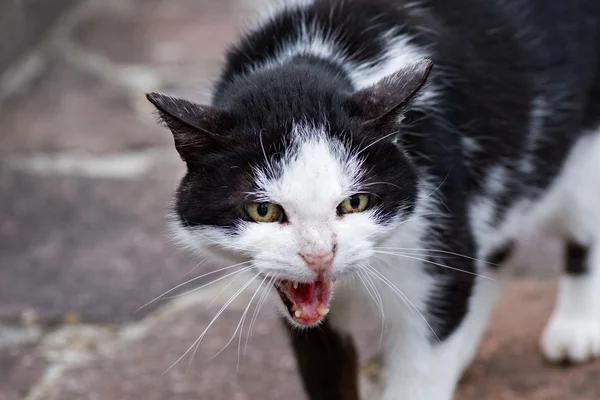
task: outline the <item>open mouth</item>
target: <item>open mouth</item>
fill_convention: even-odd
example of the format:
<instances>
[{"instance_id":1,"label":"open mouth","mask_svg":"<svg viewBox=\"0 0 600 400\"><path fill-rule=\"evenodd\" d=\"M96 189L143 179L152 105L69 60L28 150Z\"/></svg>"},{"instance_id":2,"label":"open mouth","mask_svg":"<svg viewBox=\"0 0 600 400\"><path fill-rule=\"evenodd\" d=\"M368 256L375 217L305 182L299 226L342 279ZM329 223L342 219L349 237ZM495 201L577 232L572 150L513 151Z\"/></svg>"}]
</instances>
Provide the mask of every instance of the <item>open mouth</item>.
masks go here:
<instances>
[{"instance_id":1,"label":"open mouth","mask_svg":"<svg viewBox=\"0 0 600 400\"><path fill-rule=\"evenodd\" d=\"M274 285L278 292L292 319L296 322L303 325L311 326L320 322L329 311L327 307L331 293L333 284L331 280L320 280L310 283L304 283L282 280L275 283Z\"/></svg>"}]
</instances>

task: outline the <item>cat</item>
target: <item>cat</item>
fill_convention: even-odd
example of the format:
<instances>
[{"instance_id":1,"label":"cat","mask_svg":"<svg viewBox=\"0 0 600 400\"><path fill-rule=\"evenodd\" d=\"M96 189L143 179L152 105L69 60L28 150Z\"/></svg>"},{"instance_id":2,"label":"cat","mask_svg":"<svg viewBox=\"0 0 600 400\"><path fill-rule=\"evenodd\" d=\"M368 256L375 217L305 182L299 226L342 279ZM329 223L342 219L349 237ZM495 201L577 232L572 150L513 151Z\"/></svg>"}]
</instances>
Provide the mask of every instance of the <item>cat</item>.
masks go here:
<instances>
[{"instance_id":1,"label":"cat","mask_svg":"<svg viewBox=\"0 0 600 400\"><path fill-rule=\"evenodd\" d=\"M236 263L255 274L253 280L270 289L288 330L306 393L311 400L358 399L357 354L349 328L353 303L368 300L384 320L385 382L382 399L451 400L461 373L473 357L518 248L530 237L541 234L560 236L566 253L556 306L540 340L543 355L550 361L584 362L600 355L600 45L600 2L596 0L416 0L305 0L276 5L229 48L209 106L155 92L146 95L174 137L175 147L188 168L176 193L174 209L176 234L189 246L226 266Z\"/></svg>"}]
</instances>

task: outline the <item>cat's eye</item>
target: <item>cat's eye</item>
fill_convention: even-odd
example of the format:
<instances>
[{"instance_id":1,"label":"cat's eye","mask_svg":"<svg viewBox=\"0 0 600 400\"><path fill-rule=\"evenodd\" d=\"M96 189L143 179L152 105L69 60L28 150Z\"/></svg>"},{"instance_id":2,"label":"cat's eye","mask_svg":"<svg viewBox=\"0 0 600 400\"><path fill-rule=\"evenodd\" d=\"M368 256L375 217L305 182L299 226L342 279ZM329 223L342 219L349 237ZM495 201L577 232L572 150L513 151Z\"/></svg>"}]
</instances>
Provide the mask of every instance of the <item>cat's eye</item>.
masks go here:
<instances>
[{"instance_id":1,"label":"cat's eye","mask_svg":"<svg viewBox=\"0 0 600 400\"><path fill-rule=\"evenodd\" d=\"M354 213L362 212L366 209L369 203L369 196L365 194L356 194L348 198L343 201L338 205L337 210L340 215Z\"/></svg>"},{"instance_id":2,"label":"cat's eye","mask_svg":"<svg viewBox=\"0 0 600 400\"><path fill-rule=\"evenodd\" d=\"M282 222L284 215L282 207L276 204L264 202L265 203L254 203L247 206L246 210L249 216L253 221L258 222Z\"/></svg>"}]
</instances>

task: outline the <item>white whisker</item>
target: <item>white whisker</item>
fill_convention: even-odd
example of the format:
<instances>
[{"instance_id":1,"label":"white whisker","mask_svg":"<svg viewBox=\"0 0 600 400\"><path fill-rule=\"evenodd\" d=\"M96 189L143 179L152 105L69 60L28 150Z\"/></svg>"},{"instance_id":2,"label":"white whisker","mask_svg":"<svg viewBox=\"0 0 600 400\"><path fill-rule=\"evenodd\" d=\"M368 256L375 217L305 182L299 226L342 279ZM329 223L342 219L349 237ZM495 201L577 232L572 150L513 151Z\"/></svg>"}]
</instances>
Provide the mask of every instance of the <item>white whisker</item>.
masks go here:
<instances>
[{"instance_id":1,"label":"white whisker","mask_svg":"<svg viewBox=\"0 0 600 400\"><path fill-rule=\"evenodd\" d=\"M495 279L474 272L468 271L458 268L439 263L429 260L417 257L410 255L400 253L386 252L382 251L374 250L375 253L390 255L412 259L424 262L429 264L456 271L471 275L492 281L495 281Z\"/></svg>"},{"instance_id":2,"label":"white whisker","mask_svg":"<svg viewBox=\"0 0 600 400\"><path fill-rule=\"evenodd\" d=\"M378 278L388 286L395 293L402 298L411 305L413 309L417 312L435 336L437 340L441 343L441 340L427 320L414 304L410 300L407 296L403 293L386 277L374 268L371 266L365 266L365 271L369 272L374 276Z\"/></svg>"},{"instance_id":3,"label":"white whisker","mask_svg":"<svg viewBox=\"0 0 600 400\"><path fill-rule=\"evenodd\" d=\"M136 312L142 309L160 299L172 292L185 285L207 276L229 269L234 268L248 263L251 261L246 261L241 263L240 263L226 267L215 270L193 278L176 286L173 288L168 290L162 294L153 299L137 309ZM223 279L232 274L229 274L224 276L205 285L200 287L204 287L214 283ZM247 267L248 270L252 267ZM233 273L240 272L237 271Z\"/></svg>"},{"instance_id":4,"label":"white whisker","mask_svg":"<svg viewBox=\"0 0 600 400\"><path fill-rule=\"evenodd\" d=\"M382 298L377 294L377 300L375 294L371 291L372 288L376 294L376 289L372 285L372 280L368 286L367 281L367 277L358 269L357 274L363 285L373 300L377 305L380 309L382 322L381 327L381 332L379 346L379 351L381 348L383 339L385 323L385 316L383 308ZM372 286L370 290L369 285Z\"/></svg>"},{"instance_id":5,"label":"white whisker","mask_svg":"<svg viewBox=\"0 0 600 400\"><path fill-rule=\"evenodd\" d=\"M220 316L229 305L260 275L258 273L254 276L231 296L229 300L225 303L213 318L205 329L201 334L183 354L169 367L164 371L163 375L171 369L193 349L194 349L190 363L190 365L192 361L200 343L205 335L209 329L213 324Z\"/></svg>"},{"instance_id":6,"label":"white whisker","mask_svg":"<svg viewBox=\"0 0 600 400\"><path fill-rule=\"evenodd\" d=\"M490 265L490 266L494 266L498 267L500 265L484 260L457 253L449 251L436 249L425 249L411 248L389 247L373 247L377 250L391 250L412 251L423 252L427 253L431 252L436 253L441 253L456 256Z\"/></svg>"},{"instance_id":7,"label":"white whisker","mask_svg":"<svg viewBox=\"0 0 600 400\"><path fill-rule=\"evenodd\" d=\"M207 308L209 308L218 296L240 276L254 267L250 266L237 271L232 272L200 286L179 294L165 297L162 299L172 299L177 298L188 295L192 293L200 290L206 287L222 280L229 277L234 277L219 293L208 305Z\"/></svg>"},{"instance_id":8,"label":"white whisker","mask_svg":"<svg viewBox=\"0 0 600 400\"><path fill-rule=\"evenodd\" d=\"M233 274L233 277L214 297L205 308L206 309L208 310L216 300L220 297L222 293L228 289L240 276L243 276L243 272L247 272L252 267L248 267L248 269L245 269L238 272L242 272L239 274Z\"/></svg>"},{"instance_id":9,"label":"white whisker","mask_svg":"<svg viewBox=\"0 0 600 400\"><path fill-rule=\"evenodd\" d=\"M266 281L267 277L264 277L248 303L233 334L227 343L215 354L208 360L210 361L215 358L225 350L234 339L239 330L240 332L240 340L243 334L243 326L245 319L247 313L255 297L260 290L265 281ZM238 349L238 367L239 365L239 347ZM241 332L240 330L241 327Z\"/></svg>"},{"instance_id":10,"label":"white whisker","mask_svg":"<svg viewBox=\"0 0 600 400\"><path fill-rule=\"evenodd\" d=\"M265 302L270 292L270 287L277 278L278 274L270 279L265 288L263 294L257 303L257 304L253 313L246 338L244 349L244 357L246 354L249 339L252 334L253 329L256 322L261 309Z\"/></svg>"},{"instance_id":11,"label":"white whisker","mask_svg":"<svg viewBox=\"0 0 600 400\"><path fill-rule=\"evenodd\" d=\"M354 153L354 157L358 157L358 156L369 148L378 143L392 136L396 135L401 131L395 131L393 132L388 134L372 142L371 143L360 150L355 154Z\"/></svg>"},{"instance_id":12,"label":"white whisker","mask_svg":"<svg viewBox=\"0 0 600 400\"><path fill-rule=\"evenodd\" d=\"M194 267L183 276L187 276L189 275L194 271L203 263L207 260L208 256L209 255L206 255L197 263L195 267Z\"/></svg>"}]
</instances>

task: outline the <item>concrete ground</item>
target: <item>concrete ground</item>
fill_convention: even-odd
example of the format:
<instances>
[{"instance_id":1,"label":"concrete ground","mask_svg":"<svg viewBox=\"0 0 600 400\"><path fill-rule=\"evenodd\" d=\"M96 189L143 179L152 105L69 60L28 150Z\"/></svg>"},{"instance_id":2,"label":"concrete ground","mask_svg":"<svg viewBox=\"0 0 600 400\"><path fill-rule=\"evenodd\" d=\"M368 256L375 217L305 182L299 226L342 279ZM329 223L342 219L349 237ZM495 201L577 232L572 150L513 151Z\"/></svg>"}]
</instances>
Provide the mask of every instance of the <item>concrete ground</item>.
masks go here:
<instances>
[{"instance_id":1,"label":"concrete ground","mask_svg":"<svg viewBox=\"0 0 600 400\"><path fill-rule=\"evenodd\" d=\"M91 0L61 21L48 41L3 83L0 89L13 95L0 106L0 367L0 400L66 400L303 399L293 359L278 323L266 309L261 313L247 347L236 339L218 357L211 359L230 339L252 293L241 295L209 330L192 361L187 357L165 372L197 338L242 280L227 287L223 281L188 295L154 303L136 312L141 305L180 283L210 270L211 266L175 248L165 236L167 203L182 171L169 134L157 125L143 94L155 89L203 101L211 78L217 74L224 46L234 39L240 23L256 4L242 0ZM475 361L465 375L456 397L460 400L490 399L521 400L596 399L600 397L600 362L571 368L553 367L542 362L536 342L552 306L555 286L552 279L554 247L544 242L531 249L537 257L536 266L523 268L521 276L509 285ZM378 325L356 324L364 359L363 390L373 391L379 378L378 366L367 361L377 351Z\"/></svg>"}]
</instances>

